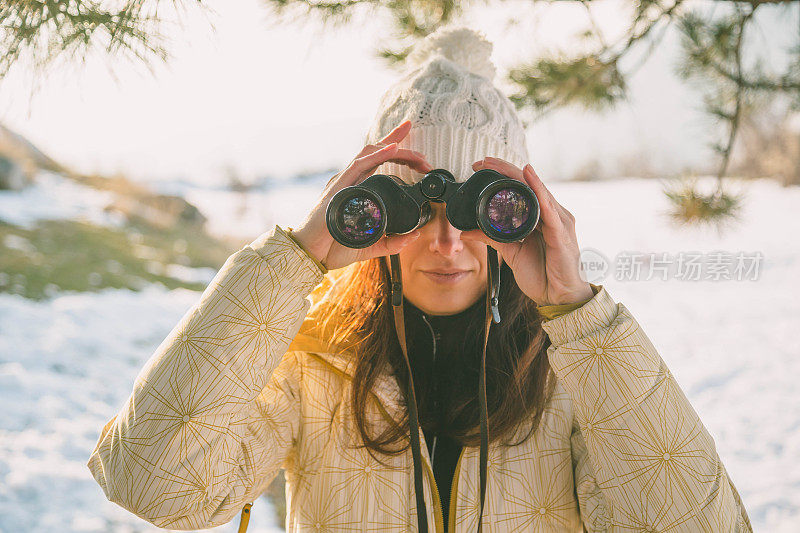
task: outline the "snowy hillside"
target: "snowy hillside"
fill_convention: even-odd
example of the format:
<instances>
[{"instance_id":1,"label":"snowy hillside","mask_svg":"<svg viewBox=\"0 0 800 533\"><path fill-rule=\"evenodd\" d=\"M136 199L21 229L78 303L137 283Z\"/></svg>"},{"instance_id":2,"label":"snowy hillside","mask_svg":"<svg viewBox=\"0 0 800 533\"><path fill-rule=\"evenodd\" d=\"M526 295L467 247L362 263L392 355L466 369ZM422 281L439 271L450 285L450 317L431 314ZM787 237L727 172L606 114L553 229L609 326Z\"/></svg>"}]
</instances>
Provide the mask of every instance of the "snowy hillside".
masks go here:
<instances>
[{"instance_id":1,"label":"snowy hillside","mask_svg":"<svg viewBox=\"0 0 800 533\"><path fill-rule=\"evenodd\" d=\"M740 183L747 196L742 222L721 235L709 230L672 228L664 213L668 206L657 181L628 179L608 182L547 184L558 200L576 216L579 244L606 258L610 271L600 282L614 299L625 304L652 340L714 438L721 457L745 503L756 531L794 533L800 520L800 336L800 248L796 237L800 232L800 188L785 189L770 181ZM59 293L39 302L11 294L0 294L0 479L0 531L161 531L107 501L85 464L104 423L120 408L144 362L199 296L201 292L152 285L139 292L126 289L108 289L95 293ZM251 239L278 223L286 228L302 221L327 179L246 195L186 187L180 193L202 210L213 232ZM671 269L663 281L649 274L649 253L666 254L673 270L682 254L713 258L712 252L742 253L746 257L760 257L751 279L683 279ZM15 211L23 192L0 192L0 219L22 223L57 212L73 217L75 206L67 205L60 211ZM263 498L254 505L250 531L272 531L273 510ZM642 269L639 280L628 280L630 258L637 258ZM104 202L99 195L90 201L97 206ZM235 531L235 522L218 530Z\"/></svg>"}]
</instances>

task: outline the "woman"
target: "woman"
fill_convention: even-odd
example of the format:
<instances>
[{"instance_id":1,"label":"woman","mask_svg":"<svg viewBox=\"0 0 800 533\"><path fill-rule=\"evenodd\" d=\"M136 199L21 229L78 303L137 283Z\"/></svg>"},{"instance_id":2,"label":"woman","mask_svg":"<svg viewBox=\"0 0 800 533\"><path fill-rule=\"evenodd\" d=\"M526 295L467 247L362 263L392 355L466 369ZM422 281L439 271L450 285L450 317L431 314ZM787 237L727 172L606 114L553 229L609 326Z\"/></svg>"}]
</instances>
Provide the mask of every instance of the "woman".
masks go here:
<instances>
[{"instance_id":1,"label":"woman","mask_svg":"<svg viewBox=\"0 0 800 533\"><path fill-rule=\"evenodd\" d=\"M317 204L297 231L276 226L230 257L198 301L164 341L137 378L133 393L119 413L104 427L88 465L108 498L158 526L185 529L225 524L262 493L282 467L287 477L287 531L405 531L428 527L440 531L474 531L481 525L487 531L752 531L744 506L716 451L715 444L651 342L625 306L615 302L604 288L580 279L574 216L557 202L527 162L523 128L510 103L491 86L490 44L468 29L442 29L421 44L408 60L413 69L384 99L365 147L326 187ZM367 249L347 249L332 239L325 225L325 207L334 193L379 171L414 182L435 165L464 180L473 172L487 167L528 184L540 199L541 221L524 241L501 245L477 230L461 233L448 223L442 204L433 204L433 219L408 235L390 235ZM502 260L499 324L491 325L486 356L486 389L490 440L484 508L480 502L477 385L485 322L487 246L495 247ZM404 289L409 376L392 319L387 255L399 255ZM415 486L409 432L410 382L418 400L424 482Z\"/></svg>"}]
</instances>

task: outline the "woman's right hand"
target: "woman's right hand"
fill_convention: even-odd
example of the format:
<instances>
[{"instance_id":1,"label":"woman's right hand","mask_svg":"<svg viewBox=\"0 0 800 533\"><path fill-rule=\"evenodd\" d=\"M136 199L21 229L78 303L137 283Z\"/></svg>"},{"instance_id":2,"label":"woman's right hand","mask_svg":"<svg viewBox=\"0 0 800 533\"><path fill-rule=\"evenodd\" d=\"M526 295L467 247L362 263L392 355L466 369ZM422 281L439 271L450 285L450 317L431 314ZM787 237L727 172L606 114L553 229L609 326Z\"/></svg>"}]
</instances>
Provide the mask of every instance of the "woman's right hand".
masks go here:
<instances>
[{"instance_id":1,"label":"woman's right hand","mask_svg":"<svg viewBox=\"0 0 800 533\"><path fill-rule=\"evenodd\" d=\"M422 154L411 150L398 148L396 144L406 137L411 128L411 120L406 120L375 144L366 145L347 167L329 180L319 200L299 228L292 231L292 235L299 241L302 246L328 269L337 269L355 262L398 253L404 246L420 236L419 229L407 234L384 236L375 244L365 248L357 249L348 248L334 240L327 228L326 211L330 199L339 191L345 187L358 184L374 173L378 166L388 161L405 165L421 173L426 173L434 169Z\"/></svg>"}]
</instances>

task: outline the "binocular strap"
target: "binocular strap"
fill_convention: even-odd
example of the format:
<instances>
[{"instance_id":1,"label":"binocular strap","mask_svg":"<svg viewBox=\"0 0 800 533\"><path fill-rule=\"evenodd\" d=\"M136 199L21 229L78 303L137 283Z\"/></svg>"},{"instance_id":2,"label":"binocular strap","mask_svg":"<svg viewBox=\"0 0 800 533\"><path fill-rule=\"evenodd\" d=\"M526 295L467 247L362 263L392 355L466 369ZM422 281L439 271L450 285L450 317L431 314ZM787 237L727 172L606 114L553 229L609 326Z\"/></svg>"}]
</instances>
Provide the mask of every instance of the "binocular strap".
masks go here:
<instances>
[{"instance_id":1,"label":"binocular strap","mask_svg":"<svg viewBox=\"0 0 800 533\"><path fill-rule=\"evenodd\" d=\"M421 468L422 463L420 447L418 412L412 373L407 351L402 299L402 280L398 254L394 254L390 256L391 286L391 295L396 333L402 350L409 376L407 393L411 442L414 470L414 476L418 529L422 533L427 533L428 529ZM485 334L481 358L479 385L480 426L481 435L480 450L480 512L478 518L478 533L482 532L482 519L486 488L488 453L488 414L486 394L485 367L486 349L488 342L489 329L492 321L499 323L500 319L498 310L499 276L500 265L496 250L487 246L487 277Z\"/></svg>"}]
</instances>

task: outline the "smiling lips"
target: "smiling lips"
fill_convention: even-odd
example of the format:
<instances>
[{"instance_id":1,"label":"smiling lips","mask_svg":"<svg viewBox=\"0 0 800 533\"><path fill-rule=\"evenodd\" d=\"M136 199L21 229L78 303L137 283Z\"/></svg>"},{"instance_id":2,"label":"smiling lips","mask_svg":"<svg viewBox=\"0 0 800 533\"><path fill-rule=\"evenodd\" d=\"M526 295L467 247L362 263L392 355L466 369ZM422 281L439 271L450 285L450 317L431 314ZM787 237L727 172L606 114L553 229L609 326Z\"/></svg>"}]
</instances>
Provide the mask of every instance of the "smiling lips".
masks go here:
<instances>
[{"instance_id":1,"label":"smiling lips","mask_svg":"<svg viewBox=\"0 0 800 533\"><path fill-rule=\"evenodd\" d=\"M469 274L470 270L446 269L438 269L436 270L422 271L428 278L437 283L446 284L455 284L461 281Z\"/></svg>"}]
</instances>

